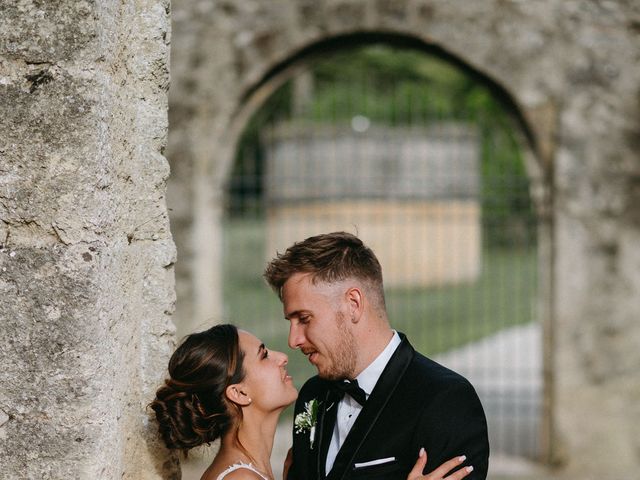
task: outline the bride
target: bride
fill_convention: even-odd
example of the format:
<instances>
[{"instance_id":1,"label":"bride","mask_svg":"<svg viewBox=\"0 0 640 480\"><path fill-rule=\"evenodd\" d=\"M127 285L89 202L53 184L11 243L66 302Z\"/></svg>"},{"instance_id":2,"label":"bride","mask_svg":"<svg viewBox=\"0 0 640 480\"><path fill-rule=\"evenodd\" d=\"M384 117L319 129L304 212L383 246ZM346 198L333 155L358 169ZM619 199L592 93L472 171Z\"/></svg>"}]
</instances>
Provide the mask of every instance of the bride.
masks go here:
<instances>
[{"instance_id":1,"label":"bride","mask_svg":"<svg viewBox=\"0 0 640 480\"><path fill-rule=\"evenodd\" d=\"M220 447L211 464L203 474L200 480L275 480L270 461L276 428L281 412L297 399L297 391L285 368L288 360L286 354L270 350L255 336L232 325L217 325L205 331L188 335L171 357L168 369L170 377L157 391L156 397L150 406L154 410L162 438L169 449L182 450L185 454L189 449L221 439ZM448 461L426 476L421 475L428 458L423 449L407 480L460 480L469 473L465 468L446 476L450 471L461 463L459 457ZM286 480L288 466L285 462L284 475Z\"/></svg>"}]
</instances>

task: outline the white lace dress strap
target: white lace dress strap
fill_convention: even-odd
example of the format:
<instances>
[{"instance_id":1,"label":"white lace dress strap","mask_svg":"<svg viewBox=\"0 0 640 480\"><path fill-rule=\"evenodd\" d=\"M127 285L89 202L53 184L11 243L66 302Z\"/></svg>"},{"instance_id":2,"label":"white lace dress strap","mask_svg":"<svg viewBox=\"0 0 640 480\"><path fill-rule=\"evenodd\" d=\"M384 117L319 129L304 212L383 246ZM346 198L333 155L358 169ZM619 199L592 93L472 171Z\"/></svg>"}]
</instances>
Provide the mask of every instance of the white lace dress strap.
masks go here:
<instances>
[{"instance_id":1,"label":"white lace dress strap","mask_svg":"<svg viewBox=\"0 0 640 480\"><path fill-rule=\"evenodd\" d=\"M250 463L237 462L239 463L234 464L230 466L221 473L217 478L217 480L223 480L225 476L234 471L241 469L247 469L252 471L258 475L265 480L270 480L260 472Z\"/></svg>"}]
</instances>

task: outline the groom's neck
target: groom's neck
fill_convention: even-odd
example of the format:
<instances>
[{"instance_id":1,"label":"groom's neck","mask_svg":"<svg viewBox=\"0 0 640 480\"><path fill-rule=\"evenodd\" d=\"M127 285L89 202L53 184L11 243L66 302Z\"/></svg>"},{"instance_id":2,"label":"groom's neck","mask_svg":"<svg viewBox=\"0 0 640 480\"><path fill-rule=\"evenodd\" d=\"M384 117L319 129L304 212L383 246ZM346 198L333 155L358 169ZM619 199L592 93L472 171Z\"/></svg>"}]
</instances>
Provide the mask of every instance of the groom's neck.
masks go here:
<instances>
[{"instance_id":1,"label":"groom's neck","mask_svg":"<svg viewBox=\"0 0 640 480\"><path fill-rule=\"evenodd\" d=\"M394 332L386 321L383 323L375 323L368 325L363 325L361 329L356 333L357 355L358 361L353 376L356 377L370 365L382 352L387 346L393 337Z\"/></svg>"}]
</instances>

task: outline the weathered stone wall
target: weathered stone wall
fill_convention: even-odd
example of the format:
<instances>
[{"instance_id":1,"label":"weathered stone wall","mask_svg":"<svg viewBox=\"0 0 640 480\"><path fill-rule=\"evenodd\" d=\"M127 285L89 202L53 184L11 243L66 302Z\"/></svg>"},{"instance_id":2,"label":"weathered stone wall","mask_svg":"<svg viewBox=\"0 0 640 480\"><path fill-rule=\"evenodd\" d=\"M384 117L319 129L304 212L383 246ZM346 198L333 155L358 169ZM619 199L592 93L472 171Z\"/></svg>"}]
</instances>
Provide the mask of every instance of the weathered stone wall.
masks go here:
<instances>
[{"instance_id":1,"label":"weathered stone wall","mask_svg":"<svg viewBox=\"0 0 640 480\"><path fill-rule=\"evenodd\" d=\"M136 479L170 477L175 471L174 460L158 444L153 424L148 424L145 407L164 372L173 341L172 332L174 244L170 236L165 200L165 183L170 172L163 154L167 131L169 0L36 1L20 0L0 4L0 298L0 471L3 478Z\"/></svg>"},{"instance_id":2,"label":"weathered stone wall","mask_svg":"<svg viewBox=\"0 0 640 480\"><path fill-rule=\"evenodd\" d=\"M476 281L480 273L481 255L480 206L478 200L480 185L478 138L476 131L462 124L440 124L433 128L413 129L372 127L358 133L349 125L308 126L282 123L268 133L265 160L264 187L266 228L264 262L270 261L275 252L282 252L296 241L324 232L350 230L357 224L358 236L373 250L383 266L385 288L441 286ZM393 242L389 238L389 232L393 232Z\"/></svg>"},{"instance_id":3,"label":"weathered stone wall","mask_svg":"<svg viewBox=\"0 0 640 480\"><path fill-rule=\"evenodd\" d=\"M244 99L270 69L299 53L302 48L342 35L364 32L405 35L443 49L503 87L512 96L535 136L537 161L531 171L544 220L541 230L552 234L542 238L544 309L551 321L552 342L548 366L551 370L553 424L551 454L568 478L627 478L640 468L640 436L633 430L640 422L640 383L636 369L640 363L640 323L636 321L640 291L640 101L640 4L634 1L546 0L532 2L495 0L453 2L442 0L315 0L241 1L175 0L169 152L175 175L171 180L175 233L180 259L177 274L180 291L178 310L183 326L218 315L220 278L215 269L219 259L221 197L237 137L248 115L277 83L278 75Z\"/></svg>"}]
</instances>

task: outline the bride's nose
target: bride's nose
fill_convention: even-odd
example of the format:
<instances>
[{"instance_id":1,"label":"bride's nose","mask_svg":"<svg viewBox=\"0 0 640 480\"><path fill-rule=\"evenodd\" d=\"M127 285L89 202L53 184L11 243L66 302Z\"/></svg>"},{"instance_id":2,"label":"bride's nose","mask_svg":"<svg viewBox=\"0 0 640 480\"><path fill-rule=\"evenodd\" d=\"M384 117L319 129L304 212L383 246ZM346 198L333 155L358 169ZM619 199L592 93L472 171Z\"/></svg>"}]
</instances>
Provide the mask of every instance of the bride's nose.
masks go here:
<instances>
[{"instance_id":1,"label":"bride's nose","mask_svg":"<svg viewBox=\"0 0 640 480\"><path fill-rule=\"evenodd\" d=\"M280 366L284 366L288 364L288 357L285 353L281 352L278 352L279 356L280 356L279 363Z\"/></svg>"}]
</instances>

